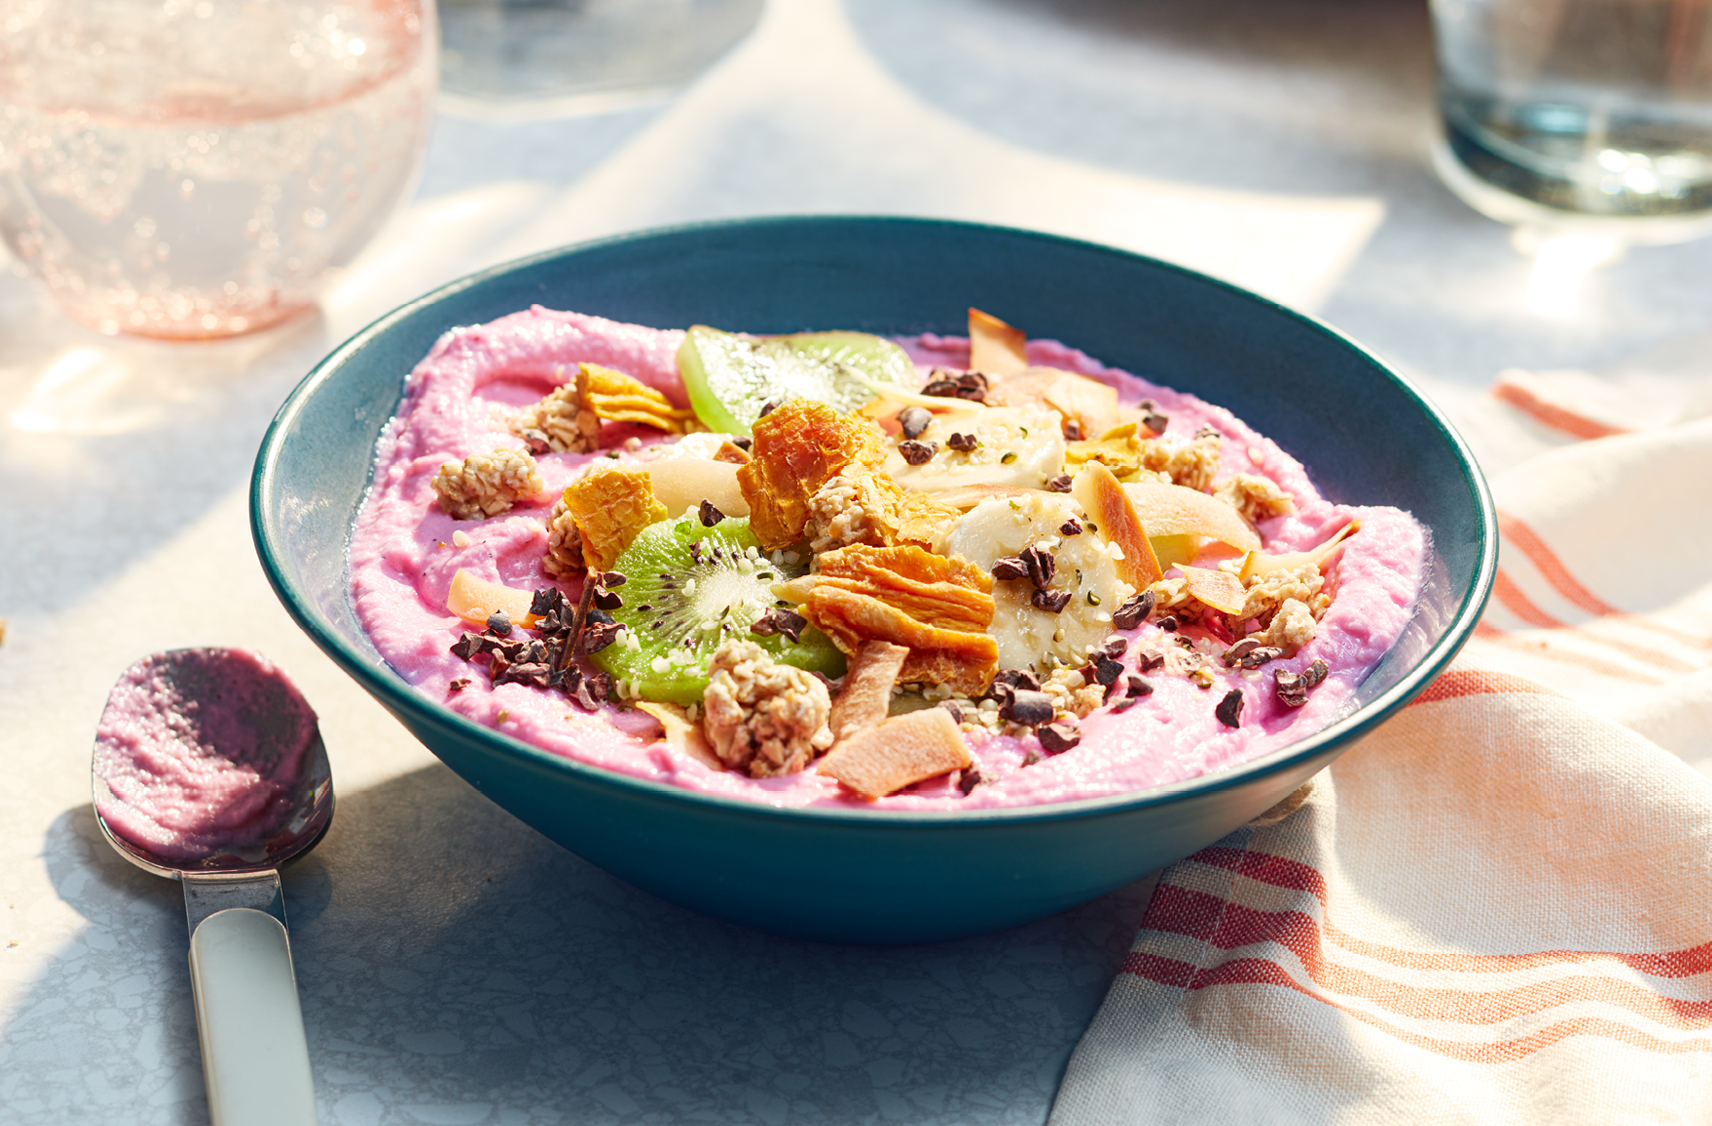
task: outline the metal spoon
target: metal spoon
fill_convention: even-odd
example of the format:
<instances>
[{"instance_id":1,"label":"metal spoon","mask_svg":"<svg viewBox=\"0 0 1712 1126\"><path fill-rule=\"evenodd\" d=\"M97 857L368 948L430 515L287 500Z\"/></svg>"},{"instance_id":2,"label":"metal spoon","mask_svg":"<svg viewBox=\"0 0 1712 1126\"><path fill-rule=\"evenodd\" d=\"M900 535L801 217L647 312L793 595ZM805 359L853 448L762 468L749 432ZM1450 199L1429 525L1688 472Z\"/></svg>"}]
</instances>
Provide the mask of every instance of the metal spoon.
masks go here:
<instances>
[{"instance_id":1,"label":"metal spoon","mask_svg":"<svg viewBox=\"0 0 1712 1126\"><path fill-rule=\"evenodd\" d=\"M121 856L152 873L182 882L190 936L189 956L210 1115L215 1126L302 1126L316 1123L314 1092L277 868L314 847L330 825L334 803L329 765L313 711L283 673L257 654L235 649L184 649L151 655L131 666L115 685L101 718L92 759L93 803L102 832Z\"/></svg>"}]
</instances>

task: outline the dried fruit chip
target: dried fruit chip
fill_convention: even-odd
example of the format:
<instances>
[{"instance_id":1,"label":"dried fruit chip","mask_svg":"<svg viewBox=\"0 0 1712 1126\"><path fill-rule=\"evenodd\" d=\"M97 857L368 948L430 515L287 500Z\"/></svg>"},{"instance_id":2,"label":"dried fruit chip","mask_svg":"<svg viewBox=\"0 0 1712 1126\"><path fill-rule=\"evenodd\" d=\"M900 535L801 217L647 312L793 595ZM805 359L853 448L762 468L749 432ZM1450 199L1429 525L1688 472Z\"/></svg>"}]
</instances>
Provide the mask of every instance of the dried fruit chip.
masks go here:
<instances>
[{"instance_id":1,"label":"dried fruit chip","mask_svg":"<svg viewBox=\"0 0 1712 1126\"><path fill-rule=\"evenodd\" d=\"M882 640L911 649L897 679L950 685L967 694L982 692L997 666L997 644L987 632L993 617L992 579L962 558L933 555L915 546L880 548L856 545L820 555L818 573L775 586L777 594L802 602L802 612L844 652L853 655L864 641Z\"/></svg>"},{"instance_id":2,"label":"dried fruit chip","mask_svg":"<svg viewBox=\"0 0 1712 1126\"><path fill-rule=\"evenodd\" d=\"M683 433L694 416L692 410L675 408L661 392L617 370L589 363L581 363L578 367L576 390L578 399L599 418L609 421L638 423L671 433Z\"/></svg>"},{"instance_id":3,"label":"dried fruit chip","mask_svg":"<svg viewBox=\"0 0 1712 1126\"><path fill-rule=\"evenodd\" d=\"M710 769L718 771L725 769L725 765L714 752L699 723L690 719L684 706L672 703L635 700L633 706L658 720L662 728L662 739L667 745L688 755Z\"/></svg>"},{"instance_id":4,"label":"dried fruit chip","mask_svg":"<svg viewBox=\"0 0 1712 1126\"><path fill-rule=\"evenodd\" d=\"M832 702L829 725L836 739L843 739L856 732L879 724L887 718L894 684L909 653L908 648L879 640L862 642L850 660L838 692Z\"/></svg>"},{"instance_id":5,"label":"dried fruit chip","mask_svg":"<svg viewBox=\"0 0 1712 1126\"><path fill-rule=\"evenodd\" d=\"M1257 551L1260 545L1259 536L1235 509L1209 495L1183 486L1160 483L1134 483L1124 485L1123 489L1151 537L1187 535L1216 539L1242 551Z\"/></svg>"},{"instance_id":6,"label":"dried fruit chip","mask_svg":"<svg viewBox=\"0 0 1712 1126\"><path fill-rule=\"evenodd\" d=\"M1149 529L1145 527L1124 487L1102 463L1090 462L1078 473L1072 483L1072 494L1105 538L1123 553L1117 567L1118 578L1138 589L1144 589L1159 579L1162 573L1156 556L1148 541Z\"/></svg>"},{"instance_id":7,"label":"dried fruit chip","mask_svg":"<svg viewBox=\"0 0 1712 1126\"><path fill-rule=\"evenodd\" d=\"M884 433L870 420L843 416L824 403L795 398L755 421L751 462L738 468L737 481L751 511L751 528L768 551L790 546L803 537L811 500L823 485L852 466L875 470L886 460Z\"/></svg>"},{"instance_id":8,"label":"dried fruit chip","mask_svg":"<svg viewBox=\"0 0 1712 1126\"><path fill-rule=\"evenodd\" d=\"M601 570L610 569L620 554L643 528L667 516L667 508L656 499L647 471L612 468L591 473L566 488L554 511L554 518L560 515L560 505L581 534L583 558L587 566Z\"/></svg>"},{"instance_id":9,"label":"dried fruit chip","mask_svg":"<svg viewBox=\"0 0 1712 1126\"><path fill-rule=\"evenodd\" d=\"M1241 614L1247 600L1247 592L1242 582L1233 574L1227 571L1193 567L1183 567L1184 590L1204 604L1228 614Z\"/></svg>"},{"instance_id":10,"label":"dried fruit chip","mask_svg":"<svg viewBox=\"0 0 1712 1126\"><path fill-rule=\"evenodd\" d=\"M849 737L821 759L817 771L834 778L863 797L875 800L911 784L971 766L972 761L956 722L943 708L928 708L892 718Z\"/></svg>"},{"instance_id":11,"label":"dried fruit chip","mask_svg":"<svg viewBox=\"0 0 1712 1126\"><path fill-rule=\"evenodd\" d=\"M971 344L970 369L989 374L1010 374L1023 372L1028 365L1025 353L1026 336L1024 332L993 316L971 307L968 311L968 328Z\"/></svg>"},{"instance_id":12,"label":"dried fruit chip","mask_svg":"<svg viewBox=\"0 0 1712 1126\"><path fill-rule=\"evenodd\" d=\"M503 612L510 622L533 628L537 618L531 611L533 593L480 579L461 567L455 572L448 595L448 609L466 622L485 627L496 612Z\"/></svg>"}]
</instances>

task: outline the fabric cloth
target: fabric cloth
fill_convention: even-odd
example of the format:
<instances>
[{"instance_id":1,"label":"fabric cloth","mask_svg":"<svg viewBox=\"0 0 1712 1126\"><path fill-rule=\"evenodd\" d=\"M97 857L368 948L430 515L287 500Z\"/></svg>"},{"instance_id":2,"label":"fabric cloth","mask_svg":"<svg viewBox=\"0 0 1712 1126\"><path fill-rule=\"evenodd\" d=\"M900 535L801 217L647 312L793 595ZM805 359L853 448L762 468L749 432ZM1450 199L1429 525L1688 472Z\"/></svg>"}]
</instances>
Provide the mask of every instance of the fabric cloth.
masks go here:
<instances>
[{"instance_id":1,"label":"fabric cloth","mask_svg":"<svg viewBox=\"0 0 1712 1126\"><path fill-rule=\"evenodd\" d=\"M1529 430L1538 452L1491 475L1502 534L1499 575L1488 612L1458 660L1415 701L1319 775L1302 806L1274 824L1254 824L1164 871L1128 958L1071 1061L1050 1119L1055 1126L1114 1123L1712 1123L1712 647L1712 421L1690 403L1652 427L1582 373L1504 373L1483 408Z\"/></svg>"}]
</instances>

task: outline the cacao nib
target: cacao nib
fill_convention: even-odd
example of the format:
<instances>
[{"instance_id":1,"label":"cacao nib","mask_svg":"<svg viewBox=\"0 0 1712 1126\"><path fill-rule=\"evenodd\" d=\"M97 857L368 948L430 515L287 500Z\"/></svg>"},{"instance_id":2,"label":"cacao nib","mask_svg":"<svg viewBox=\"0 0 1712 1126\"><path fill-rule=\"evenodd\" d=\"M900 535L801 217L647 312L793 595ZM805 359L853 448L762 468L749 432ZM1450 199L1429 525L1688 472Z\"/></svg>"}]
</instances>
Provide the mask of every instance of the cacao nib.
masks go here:
<instances>
[{"instance_id":1,"label":"cacao nib","mask_svg":"<svg viewBox=\"0 0 1712 1126\"><path fill-rule=\"evenodd\" d=\"M1039 728L1037 734L1043 749L1052 754L1062 753L1078 745L1080 738L1079 728L1066 721L1062 721L1044 725Z\"/></svg>"},{"instance_id":2,"label":"cacao nib","mask_svg":"<svg viewBox=\"0 0 1712 1126\"><path fill-rule=\"evenodd\" d=\"M1215 709L1215 717L1225 726L1235 728L1240 725L1240 719L1244 701L1243 695L1240 689L1232 688L1222 699Z\"/></svg>"}]
</instances>

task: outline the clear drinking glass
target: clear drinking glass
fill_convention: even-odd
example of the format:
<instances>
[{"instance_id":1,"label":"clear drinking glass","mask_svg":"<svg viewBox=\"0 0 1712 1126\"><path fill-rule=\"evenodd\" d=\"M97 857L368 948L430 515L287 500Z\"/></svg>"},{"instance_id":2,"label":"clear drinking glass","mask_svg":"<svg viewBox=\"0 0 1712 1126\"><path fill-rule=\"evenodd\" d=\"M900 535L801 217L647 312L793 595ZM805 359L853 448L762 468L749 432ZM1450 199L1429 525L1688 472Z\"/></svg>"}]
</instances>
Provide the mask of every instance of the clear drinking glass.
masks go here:
<instances>
[{"instance_id":1,"label":"clear drinking glass","mask_svg":"<svg viewBox=\"0 0 1712 1126\"><path fill-rule=\"evenodd\" d=\"M1705 0L1432 0L1444 137L1439 168L1451 186L1481 210L1512 221L1556 216L1653 222L1688 231L1712 211L1712 5Z\"/></svg>"},{"instance_id":2,"label":"clear drinking glass","mask_svg":"<svg viewBox=\"0 0 1712 1126\"><path fill-rule=\"evenodd\" d=\"M459 116L506 121L608 111L659 99L691 80L748 33L762 15L763 0L440 0L444 109Z\"/></svg>"},{"instance_id":3,"label":"clear drinking glass","mask_svg":"<svg viewBox=\"0 0 1712 1126\"><path fill-rule=\"evenodd\" d=\"M0 0L0 237L71 315L102 332L182 339L218 337L260 329L312 306L325 280L369 242L418 176L438 82L437 30L432 0Z\"/></svg>"}]
</instances>

